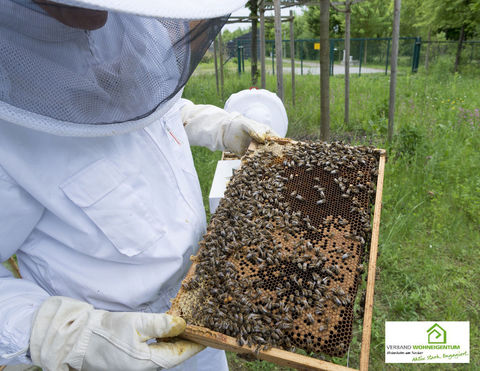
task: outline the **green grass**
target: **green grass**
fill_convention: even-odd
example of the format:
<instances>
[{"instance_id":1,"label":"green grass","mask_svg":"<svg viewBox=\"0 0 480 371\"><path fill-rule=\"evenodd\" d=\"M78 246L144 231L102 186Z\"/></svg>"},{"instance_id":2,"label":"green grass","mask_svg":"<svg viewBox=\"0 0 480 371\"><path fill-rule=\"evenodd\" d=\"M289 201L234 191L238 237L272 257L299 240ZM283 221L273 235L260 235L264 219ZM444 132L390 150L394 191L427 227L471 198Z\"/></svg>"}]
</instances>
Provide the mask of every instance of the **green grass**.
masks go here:
<instances>
[{"instance_id":1,"label":"green grass","mask_svg":"<svg viewBox=\"0 0 480 371\"><path fill-rule=\"evenodd\" d=\"M386 167L373 321L370 366L372 370L449 369L455 365L385 365L384 360L384 324L386 320L447 320L470 321L470 364L454 367L463 370L476 370L480 369L480 254L480 88L480 76L452 74L432 68L429 74L403 74L398 77L395 130L395 141L388 145L385 140L387 128L389 83L388 76L380 75L351 76L351 93L350 124L343 123L343 77L331 78L331 121L332 139L358 144L367 144L388 149L389 158ZM285 78L286 105L290 123L288 136L299 139L319 139L319 76L296 76L296 106L291 105L291 82ZM187 85L184 96L198 103L207 103L223 106L223 102L216 94L213 76L194 76ZM207 199L210 182L219 153L213 154L207 150L195 148L194 154L204 193ZM229 361L233 370L281 370L276 366L266 362L246 362L229 353ZM251 85L247 73L239 78L235 73L226 74L225 97ZM349 365L358 368L359 342L356 335L351 345ZM267 78L267 88L275 92L275 80L270 74ZM361 321L357 320L356 334L361 330ZM346 364L346 359L335 359L337 363Z\"/></svg>"}]
</instances>

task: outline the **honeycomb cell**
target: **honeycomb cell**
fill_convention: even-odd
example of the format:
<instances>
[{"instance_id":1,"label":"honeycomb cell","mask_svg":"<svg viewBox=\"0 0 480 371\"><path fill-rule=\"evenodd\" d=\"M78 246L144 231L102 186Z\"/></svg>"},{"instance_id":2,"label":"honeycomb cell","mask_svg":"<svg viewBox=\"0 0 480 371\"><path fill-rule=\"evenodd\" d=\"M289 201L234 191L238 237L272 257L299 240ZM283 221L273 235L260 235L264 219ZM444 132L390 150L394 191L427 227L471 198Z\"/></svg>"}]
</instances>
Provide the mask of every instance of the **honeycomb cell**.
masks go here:
<instances>
[{"instance_id":1,"label":"honeycomb cell","mask_svg":"<svg viewBox=\"0 0 480 371\"><path fill-rule=\"evenodd\" d=\"M242 159L242 166L233 176L201 243L199 252L194 259L195 269L194 274L186 278L173 304L188 323L203 326L219 332L235 336L239 342L259 346L274 346L289 350L294 345L307 351L339 356L345 355L352 337L353 307L361 275L366 243L370 240L370 214L374 200L376 177L374 172L378 167L379 153L370 148L346 146L340 143L327 144L323 143L300 142L283 145L273 142L268 142Z\"/></svg>"}]
</instances>

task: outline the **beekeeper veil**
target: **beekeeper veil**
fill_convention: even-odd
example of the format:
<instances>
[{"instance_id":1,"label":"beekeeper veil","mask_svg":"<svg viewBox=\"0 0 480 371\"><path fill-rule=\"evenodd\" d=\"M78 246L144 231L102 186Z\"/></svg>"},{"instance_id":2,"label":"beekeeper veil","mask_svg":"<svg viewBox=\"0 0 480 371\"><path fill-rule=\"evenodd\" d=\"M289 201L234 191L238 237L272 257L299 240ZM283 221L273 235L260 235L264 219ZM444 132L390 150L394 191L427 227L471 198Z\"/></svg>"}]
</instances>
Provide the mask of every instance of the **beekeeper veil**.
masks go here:
<instances>
[{"instance_id":1,"label":"beekeeper veil","mask_svg":"<svg viewBox=\"0 0 480 371\"><path fill-rule=\"evenodd\" d=\"M54 2L45 0L4 0L0 9L0 119L57 135L78 136L100 136L120 134L148 125L165 114L177 100L183 87L231 12L242 6L245 0L58 0Z\"/></svg>"}]
</instances>

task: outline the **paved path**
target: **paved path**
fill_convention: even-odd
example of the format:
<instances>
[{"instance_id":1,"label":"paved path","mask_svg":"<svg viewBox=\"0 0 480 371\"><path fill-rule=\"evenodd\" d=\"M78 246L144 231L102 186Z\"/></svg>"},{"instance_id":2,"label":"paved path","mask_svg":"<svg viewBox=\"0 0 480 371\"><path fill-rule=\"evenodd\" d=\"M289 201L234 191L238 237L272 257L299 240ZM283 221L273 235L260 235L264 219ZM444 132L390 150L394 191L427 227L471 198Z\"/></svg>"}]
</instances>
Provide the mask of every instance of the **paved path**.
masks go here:
<instances>
[{"instance_id":1,"label":"paved path","mask_svg":"<svg viewBox=\"0 0 480 371\"><path fill-rule=\"evenodd\" d=\"M304 61L303 66L303 75L320 75L320 67L319 63L312 62L308 61ZM366 66L362 66L361 71L362 74L380 73L384 73L386 71L384 69L372 68ZM344 65L334 65L334 75L344 75ZM214 68L208 69L200 69L195 71L194 74L214 74ZM355 66L350 66L350 75L359 75L359 65ZM290 74L291 70L290 63L286 64L284 60L283 73L284 71L284 75ZM298 60L295 64L295 75L301 75L302 70L300 66L300 62ZM271 59L270 63L266 63L266 72L270 75L272 72ZM233 67L229 66L230 70L233 71ZM245 72L247 74L247 67Z\"/></svg>"},{"instance_id":2,"label":"paved path","mask_svg":"<svg viewBox=\"0 0 480 371\"><path fill-rule=\"evenodd\" d=\"M304 64L303 67L303 75L320 75L320 66L317 64L308 65ZM373 68L367 67L362 66L362 74L373 73L385 73L385 71L377 68ZM345 66L335 65L333 67L333 75L341 75L345 74ZM200 69L202 70L197 70L192 74L197 75L207 75L216 73L214 69ZM288 64L287 66L283 65L283 74L288 76L292 72L292 68ZM350 75L358 75L359 67L357 66L350 66ZM298 64L295 68L295 76L301 76L302 70ZM266 68L268 74L272 74L272 66ZM247 71L245 68L245 74Z\"/></svg>"},{"instance_id":3,"label":"paved path","mask_svg":"<svg viewBox=\"0 0 480 371\"><path fill-rule=\"evenodd\" d=\"M315 75L320 75L320 65L312 66L306 66L304 63L303 70L303 74L306 75L310 74ZM362 74L379 73L384 73L384 70L366 67L362 66L361 71ZM343 75L345 71L343 66L338 65L334 65L334 69L333 74L336 75ZM350 75L359 75L359 66L350 66ZM291 67L283 67L284 74L291 74ZM301 68L296 66L295 69L295 75L301 75Z\"/></svg>"},{"instance_id":4,"label":"paved path","mask_svg":"<svg viewBox=\"0 0 480 371\"><path fill-rule=\"evenodd\" d=\"M305 61L303 63L303 74L306 75L310 74L313 75L320 75L320 66L319 62ZM372 68L366 66L362 66L361 71L362 75L364 73L368 74L371 73L384 73L384 69ZM345 70L344 65L334 64L334 68L333 75L343 75ZM290 60L284 60L284 64L283 68L284 74L291 74L291 69ZM301 68L299 59L295 61L295 75L301 75L302 68ZM359 74L359 65L350 65L350 75ZM266 63L266 69L268 73L272 73L271 59L270 64Z\"/></svg>"}]
</instances>

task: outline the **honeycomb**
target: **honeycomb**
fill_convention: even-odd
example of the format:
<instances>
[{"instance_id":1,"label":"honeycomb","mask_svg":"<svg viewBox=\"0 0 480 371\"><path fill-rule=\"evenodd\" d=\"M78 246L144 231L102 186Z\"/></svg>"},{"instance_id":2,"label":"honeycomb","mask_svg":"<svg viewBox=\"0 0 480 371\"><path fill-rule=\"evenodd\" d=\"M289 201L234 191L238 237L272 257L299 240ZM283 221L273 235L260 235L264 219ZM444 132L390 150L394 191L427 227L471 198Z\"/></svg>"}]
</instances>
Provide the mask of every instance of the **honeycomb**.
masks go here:
<instances>
[{"instance_id":1,"label":"honeycomb","mask_svg":"<svg viewBox=\"0 0 480 371\"><path fill-rule=\"evenodd\" d=\"M327 354L333 356L344 356L352 339L353 307L362 274L365 248L371 237L370 220L371 209L375 199L375 188L380 152L368 147L353 147L338 143L327 144L322 142L278 142L271 140L244 156L241 168L235 172L200 244L199 252L193 259L194 265L173 302L171 312L181 316L190 324L201 326L236 338L239 345L254 346L257 350L275 347L293 351L297 348L310 352Z\"/></svg>"}]
</instances>

